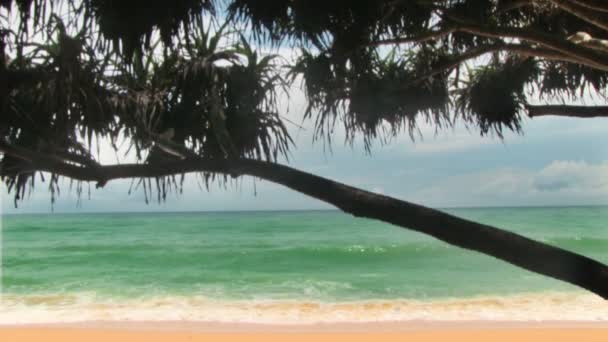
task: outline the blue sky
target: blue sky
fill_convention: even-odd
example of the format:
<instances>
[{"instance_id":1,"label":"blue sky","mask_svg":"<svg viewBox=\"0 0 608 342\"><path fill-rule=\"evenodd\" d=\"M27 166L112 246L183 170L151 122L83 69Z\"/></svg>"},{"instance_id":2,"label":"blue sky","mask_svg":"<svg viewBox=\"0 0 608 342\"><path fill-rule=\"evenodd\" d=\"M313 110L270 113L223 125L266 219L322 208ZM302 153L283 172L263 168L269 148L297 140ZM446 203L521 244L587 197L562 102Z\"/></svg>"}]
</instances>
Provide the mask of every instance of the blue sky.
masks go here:
<instances>
[{"instance_id":1,"label":"blue sky","mask_svg":"<svg viewBox=\"0 0 608 342\"><path fill-rule=\"evenodd\" d=\"M371 155L365 153L360 144L350 147L343 144L344 132L338 128L335 134L331 152L325 152L321 141L313 144L310 123L305 123L305 130L290 126L297 147L292 150L291 166L359 187L434 207L483 206L599 205L608 203L608 119L577 119L544 117L525 120L523 135L508 133L502 141L495 137L481 137L476 130L469 131L461 125L435 133L433 127L424 125L420 127L424 138L413 141L405 133L385 145L375 144ZM75 191L69 192L67 183L54 207L55 212L140 211L277 210L306 209L330 209L328 205L274 184L259 180L254 180L248 177L224 189L214 185L209 191L200 189L194 177L187 177L183 195L170 195L166 202L145 204L143 190L128 195L129 181L112 181L103 189L97 190L92 187L90 201L86 195L78 206ZM50 194L44 184L39 184L35 192L15 210L11 196L2 188L2 209L4 213L51 212ZM299 122L304 108L304 96L296 88L291 95L287 117ZM102 151L102 157L106 163L115 160L109 151Z\"/></svg>"},{"instance_id":2,"label":"blue sky","mask_svg":"<svg viewBox=\"0 0 608 342\"><path fill-rule=\"evenodd\" d=\"M524 120L524 135L506 134L504 141L494 137L482 137L474 129L469 131L461 125L435 133L434 127L422 124L420 128L423 138L412 141L405 132L386 145L375 144L371 155L365 153L360 143L352 146L344 146L344 131L338 128L333 137L332 152L326 152L321 141L313 144L311 122L304 122L304 130L289 126L297 146L292 149L291 165L297 168L362 188L434 207L488 206L608 205L608 119L577 119L549 117ZM169 197L166 202L146 204L141 190L129 195L130 181L112 181L103 189L91 188L91 199L83 198L79 205L75 191L69 191L69 182L65 182L54 208L55 212L259 210L326 209L330 206L280 186L259 180L255 180L247 177L225 189L215 186L208 191L201 189L194 177L187 177L183 195ZM12 194L7 194L4 184L0 183L2 213L51 212L50 194L45 184L38 183L36 190L18 208L14 207ZM304 94L295 87L291 92L289 100L282 98L282 115L297 123L301 121L305 103ZM280 48L274 51L291 61L296 53L292 48ZM114 163L116 158L108 149L102 147L102 163Z\"/></svg>"}]
</instances>

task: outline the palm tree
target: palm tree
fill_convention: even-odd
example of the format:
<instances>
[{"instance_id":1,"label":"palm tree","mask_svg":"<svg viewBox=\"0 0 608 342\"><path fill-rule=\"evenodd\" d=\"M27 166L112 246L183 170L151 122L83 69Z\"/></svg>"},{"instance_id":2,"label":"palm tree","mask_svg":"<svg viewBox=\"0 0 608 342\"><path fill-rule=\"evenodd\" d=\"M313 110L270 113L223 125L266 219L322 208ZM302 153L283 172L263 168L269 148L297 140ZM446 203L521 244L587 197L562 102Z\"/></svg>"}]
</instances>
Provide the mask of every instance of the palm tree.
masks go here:
<instances>
[{"instance_id":1,"label":"palm tree","mask_svg":"<svg viewBox=\"0 0 608 342\"><path fill-rule=\"evenodd\" d=\"M608 267L587 257L503 230L462 219L430 208L362 190L279 164L294 146L277 107L277 94L299 78L303 80L308 102L307 119L314 120L318 139L330 139L335 123L344 123L349 140L362 135L369 151L372 140L406 132L413 135L420 119L446 128L461 120L482 133L501 136L504 130L522 131L522 115L571 115L581 117L606 116L606 107L552 104L532 105L528 99L576 101L592 93L604 99L608 75L608 54L606 48L608 8L600 1L586 0L509 1L503 0L338 1L240 0L214 2L207 0L162 1L62 0L3 0L0 33L0 128L1 176L18 203L35 185L36 175L51 174L49 184L52 201L59 190L59 176L80 182L95 182L99 188L115 178L138 178L148 196L155 193L161 202L171 190L180 190L184 173L198 172L208 183L248 175L274 182L333 205L352 215L377 219L429 235L456 246L487 254L531 271L566 281L608 298ZM119 138L128 139L139 162L131 164L100 165L93 153L93 139L107 139L114 145ZM277 57L257 54L254 44L287 44L303 49L297 62L288 68Z\"/></svg>"}]
</instances>

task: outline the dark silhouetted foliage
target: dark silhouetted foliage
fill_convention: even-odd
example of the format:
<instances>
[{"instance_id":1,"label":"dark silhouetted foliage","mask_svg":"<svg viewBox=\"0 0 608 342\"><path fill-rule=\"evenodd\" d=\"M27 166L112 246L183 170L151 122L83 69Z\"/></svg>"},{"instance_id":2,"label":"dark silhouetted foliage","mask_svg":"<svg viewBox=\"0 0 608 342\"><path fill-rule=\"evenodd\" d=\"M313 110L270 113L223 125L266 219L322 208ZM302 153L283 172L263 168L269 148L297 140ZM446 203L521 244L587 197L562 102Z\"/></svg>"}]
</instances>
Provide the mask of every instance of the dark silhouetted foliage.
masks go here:
<instances>
[{"instance_id":1,"label":"dark silhouetted foliage","mask_svg":"<svg viewBox=\"0 0 608 342\"><path fill-rule=\"evenodd\" d=\"M361 136L369 152L373 142L405 132L413 137L420 121L447 128L459 120L483 134L503 135L504 130L521 132L530 101L579 101L586 95L604 99L608 77L608 32L600 23L608 17L608 12L574 12L561 7L557 1L455 0L376 0L354 1L235 0L133 1L99 0L2 0L0 28L1 139L11 146L47 153L60 161L84 167L96 166L97 158L92 150L94 139L127 140L142 164L196 155L203 158L247 158L274 161L288 155L292 142L278 108L279 94L301 81L307 97L306 119L314 121L316 138L330 140L336 124L344 125L349 143ZM19 200L35 178L31 162L7 153L2 158L2 177ZM291 47L300 52L291 65L270 53L276 46Z\"/></svg>"}]
</instances>

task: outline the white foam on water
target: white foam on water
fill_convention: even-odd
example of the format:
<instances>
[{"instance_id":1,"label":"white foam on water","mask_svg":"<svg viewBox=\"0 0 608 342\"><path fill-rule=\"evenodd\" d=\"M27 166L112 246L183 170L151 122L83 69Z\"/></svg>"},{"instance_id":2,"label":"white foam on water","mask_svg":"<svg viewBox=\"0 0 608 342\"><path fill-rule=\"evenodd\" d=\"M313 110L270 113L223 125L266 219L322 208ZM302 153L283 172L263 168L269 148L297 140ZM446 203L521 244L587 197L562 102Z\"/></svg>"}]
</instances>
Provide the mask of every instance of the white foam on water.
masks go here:
<instances>
[{"instance_id":1,"label":"white foam on water","mask_svg":"<svg viewBox=\"0 0 608 342\"><path fill-rule=\"evenodd\" d=\"M93 293L35 295L5 295L0 305L0 324L53 323L65 323L91 321L179 321L290 324L335 323L348 322L386 322L419 320L458 321L480 320L487 321L608 321L608 306L604 300L597 296L581 293L555 293L514 294L510 296L489 296L469 298L422 301L409 299L327 303L310 301L268 300L238 301L225 301L195 296L163 296L141 299L119 299L101 298Z\"/></svg>"}]
</instances>

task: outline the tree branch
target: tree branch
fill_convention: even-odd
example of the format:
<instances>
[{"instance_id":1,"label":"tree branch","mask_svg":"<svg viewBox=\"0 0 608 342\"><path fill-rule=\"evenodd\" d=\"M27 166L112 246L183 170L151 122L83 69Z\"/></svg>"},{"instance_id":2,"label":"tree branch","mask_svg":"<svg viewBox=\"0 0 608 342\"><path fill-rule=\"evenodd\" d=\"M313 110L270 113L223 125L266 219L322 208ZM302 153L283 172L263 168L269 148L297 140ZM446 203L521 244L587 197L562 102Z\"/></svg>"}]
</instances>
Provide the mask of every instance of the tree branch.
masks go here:
<instances>
[{"instance_id":1,"label":"tree branch","mask_svg":"<svg viewBox=\"0 0 608 342\"><path fill-rule=\"evenodd\" d=\"M605 15L603 15L596 10L592 10L567 0L551 0L552 4L553 3L561 9L597 27L608 31L608 21Z\"/></svg>"},{"instance_id":2,"label":"tree branch","mask_svg":"<svg viewBox=\"0 0 608 342\"><path fill-rule=\"evenodd\" d=\"M465 22L457 18L457 24L449 26L443 29L435 31L430 31L417 36L378 40L370 43L370 46L377 46L395 44L403 44L420 43L435 39L441 38L456 32L463 32L475 35L498 39L509 38L514 38L538 44L546 48L534 48L519 44L509 44L503 43L504 48L501 50L508 50L522 54L544 58L582 64L601 70L608 71L608 55L602 53L598 53L597 48L573 43L541 32L536 32L531 30L506 27L486 27L479 25ZM483 46L478 49L485 49ZM448 20L455 20L451 18Z\"/></svg>"},{"instance_id":3,"label":"tree branch","mask_svg":"<svg viewBox=\"0 0 608 342\"><path fill-rule=\"evenodd\" d=\"M608 106L585 106L563 105L528 105L526 108L530 117L544 116L550 115L555 116L562 116L584 118L604 117L608 117Z\"/></svg>"},{"instance_id":4,"label":"tree branch","mask_svg":"<svg viewBox=\"0 0 608 342\"><path fill-rule=\"evenodd\" d=\"M575 44L606 53L608 52L608 40L594 38L586 32L582 31L579 31L574 34L568 37L567 40Z\"/></svg>"},{"instance_id":5,"label":"tree branch","mask_svg":"<svg viewBox=\"0 0 608 342\"><path fill-rule=\"evenodd\" d=\"M460 25L456 31L459 31L486 37L499 39L506 38L513 38L535 43L576 59L580 63L601 70L608 71L608 55L601 53L589 48L581 46L545 33L526 29L506 27L486 27L471 23L467 23L460 21Z\"/></svg>"},{"instance_id":6,"label":"tree branch","mask_svg":"<svg viewBox=\"0 0 608 342\"><path fill-rule=\"evenodd\" d=\"M131 164L102 166L98 168L79 167L68 164L59 165L53 160L40 159L30 159L33 166L40 171L46 171L83 181L108 181L113 179L151 177L159 177L192 172L205 172L231 174L236 176L247 175L256 177L285 186L291 189L335 206L345 212L358 217L364 217L379 220L429 235L455 246L480 252L532 271L579 286L608 299L608 267L590 258L556 247L539 242L514 233L460 218L437 210L378 194L373 193L275 163L246 159L231 160L227 159L191 159L155 164ZM32 158L36 153L24 151L0 142L0 151L11 154L15 152Z\"/></svg>"},{"instance_id":7,"label":"tree branch","mask_svg":"<svg viewBox=\"0 0 608 342\"><path fill-rule=\"evenodd\" d=\"M593 10L605 12L608 12L608 4L604 1L606 0L571 0L571 2L575 3L581 6L586 7Z\"/></svg>"},{"instance_id":8,"label":"tree branch","mask_svg":"<svg viewBox=\"0 0 608 342\"><path fill-rule=\"evenodd\" d=\"M408 37L401 37L390 39L378 40L374 41L369 44L371 46L394 45L398 44L415 43L420 43L435 39L441 38L450 34L456 31L456 27L447 27L442 29L434 31L429 31L416 36Z\"/></svg>"},{"instance_id":9,"label":"tree branch","mask_svg":"<svg viewBox=\"0 0 608 342\"><path fill-rule=\"evenodd\" d=\"M546 59L565 62L578 63L577 60L549 49L545 49L535 48L518 44L495 44L497 45L485 46L480 46L469 50L461 55L453 56L451 61L440 66L434 70L412 82L412 83L416 83L445 71L452 69L469 60L474 59L486 54L495 52L506 51L514 53L522 56L533 57L541 57Z\"/></svg>"},{"instance_id":10,"label":"tree branch","mask_svg":"<svg viewBox=\"0 0 608 342\"><path fill-rule=\"evenodd\" d=\"M497 8L497 13L499 14L523 7L528 6L533 4L533 0L512 0L510 1L499 1Z\"/></svg>"},{"instance_id":11,"label":"tree branch","mask_svg":"<svg viewBox=\"0 0 608 342\"><path fill-rule=\"evenodd\" d=\"M579 63L579 60L550 49L536 48L519 44L507 44L497 43L499 44L481 46L471 49L460 55L452 56L450 61L439 66L428 73L406 84L405 87L418 83L443 72L448 71L467 61L474 59L486 54L496 52L505 51L528 57L538 57L551 60L574 63Z\"/></svg>"}]
</instances>

